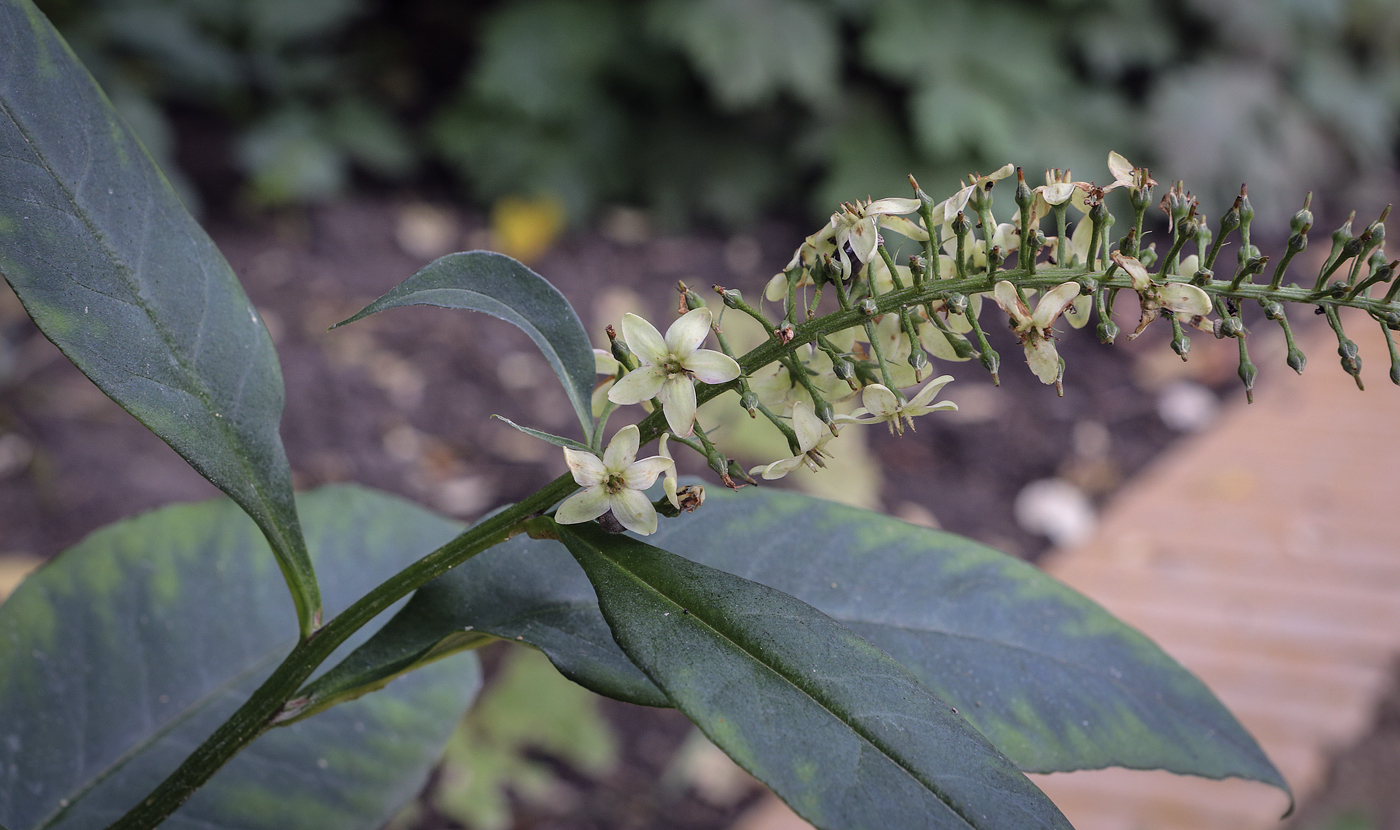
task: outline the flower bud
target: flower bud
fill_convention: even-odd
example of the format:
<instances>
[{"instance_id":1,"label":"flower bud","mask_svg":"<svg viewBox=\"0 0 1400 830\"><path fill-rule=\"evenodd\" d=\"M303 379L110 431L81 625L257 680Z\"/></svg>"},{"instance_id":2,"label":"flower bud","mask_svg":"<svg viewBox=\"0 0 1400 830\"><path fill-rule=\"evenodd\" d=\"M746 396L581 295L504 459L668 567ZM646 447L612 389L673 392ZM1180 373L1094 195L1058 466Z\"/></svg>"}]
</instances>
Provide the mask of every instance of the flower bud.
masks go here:
<instances>
[{"instance_id":1,"label":"flower bud","mask_svg":"<svg viewBox=\"0 0 1400 830\"><path fill-rule=\"evenodd\" d=\"M1251 361L1246 353L1242 351L1238 371L1238 375L1245 388L1248 403L1253 403L1253 391L1258 372L1256 365Z\"/></svg>"},{"instance_id":2,"label":"flower bud","mask_svg":"<svg viewBox=\"0 0 1400 830\"><path fill-rule=\"evenodd\" d=\"M721 477L730 488L737 489L740 485L733 484L733 479L737 478L746 484L757 486L758 482L736 462L731 460L728 464L727 471L727 475Z\"/></svg>"},{"instance_id":3,"label":"flower bud","mask_svg":"<svg viewBox=\"0 0 1400 830\"><path fill-rule=\"evenodd\" d=\"M861 301L859 308L862 314L872 317L879 313L878 306L873 298L867 297Z\"/></svg>"},{"instance_id":4,"label":"flower bud","mask_svg":"<svg viewBox=\"0 0 1400 830\"><path fill-rule=\"evenodd\" d=\"M1180 332L1178 327L1178 334L1174 336L1171 342L1171 349L1185 361L1191 349L1191 340L1184 332Z\"/></svg>"},{"instance_id":5,"label":"flower bud","mask_svg":"<svg viewBox=\"0 0 1400 830\"><path fill-rule=\"evenodd\" d=\"M1246 185L1242 183L1238 203L1238 214L1240 223L1243 227L1247 228L1252 221L1255 215L1255 211L1248 198Z\"/></svg>"},{"instance_id":6,"label":"flower bud","mask_svg":"<svg viewBox=\"0 0 1400 830\"><path fill-rule=\"evenodd\" d=\"M1244 328L1238 317L1229 317L1222 320L1219 332L1216 336L1220 338L1233 337L1239 337L1244 333Z\"/></svg>"},{"instance_id":7,"label":"flower bud","mask_svg":"<svg viewBox=\"0 0 1400 830\"><path fill-rule=\"evenodd\" d=\"M1120 328L1115 322L1110 319L1103 319L1098 324L1096 328L1096 333L1099 340L1103 345L1112 344L1117 336L1120 332Z\"/></svg>"},{"instance_id":8,"label":"flower bud","mask_svg":"<svg viewBox=\"0 0 1400 830\"><path fill-rule=\"evenodd\" d=\"M755 418L757 414L757 407L759 403L759 397L750 389L741 396L740 402L741 407L747 411L751 418Z\"/></svg>"},{"instance_id":9,"label":"flower bud","mask_svg":"<svg viewBox=\"0 0 1400 830\"><path fill-rule=\"evenodd\" d=\"M1300 375L1306 366L1307 359L1305 354L1295 346L1289 350L1287 357L1287 365Z\"/></svg>"},{"instance_id":10,"label":"flower bud","mask_svg":"<svg viewBox=\"0 0 1400 830\"><path fill-rule=\"evenodd\" d=\"M910 270L916 280L922 281L927 272L926 264L922 256L914 255L909 256L909 264Z\"/></svg>"},{"instance_id":11,"label":"flower bud","mask_svg":"<svg viewBox=\"0 0 1400 830\"><path fill-rule=\"evenodd\" d=\"M1015 201L1017 206L1024 209L1030 207L1034 201L1034 194L1030 187L1026 183L1023 173L1022 168L1016 167L1016 173L1018 182L1015 193Z\"/></svg>"},{"instance_id":12,"label":"flower bud","mask_svg":"<svg viewBox=\"0 0 1400 830\"><path fill-rule=\"evenodd\" d=\"M956 235L963 236L970 232L972 228L971 222L967 218L963 211L959 211L951 224L951 228Z\"/></svg>"},{"instance_id":13,"label":"flower bud","mask_svg":"<svg viewBox=\"0 0 1400 830\"><path fill-rule=\"evenodd\" d=\"M1310 190L1305 197L1304 207L1294 215L1290 221L1290 229L1295 234L1301 234L1305 236L1312 226L1314 219L1313 215L1309 209L1312 197Z\"/></svg>"},{"instance_id":14,"label":"flower bud","mask_svg":"<svg viewBox=\"0 0 1400 830\"><path fill-rule=\"evenodd\" d=\"M958 314L962 314L966 312L968 307L969 301L967 297L961 294L951 294L945 300L945 304L950 313Z\"/></svg>"}]
</instances>

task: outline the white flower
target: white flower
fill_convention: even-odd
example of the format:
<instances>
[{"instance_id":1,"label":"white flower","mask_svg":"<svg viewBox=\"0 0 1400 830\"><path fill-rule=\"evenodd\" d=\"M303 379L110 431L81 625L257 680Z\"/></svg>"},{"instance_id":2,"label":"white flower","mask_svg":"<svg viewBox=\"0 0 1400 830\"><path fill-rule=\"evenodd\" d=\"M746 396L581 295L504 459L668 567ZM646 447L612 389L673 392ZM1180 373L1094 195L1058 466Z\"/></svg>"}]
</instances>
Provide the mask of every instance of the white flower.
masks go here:
<instances>
[{"instance_id":1,"label":"white flower","mask_svg":"<svg viewBox=\"0 0 1400 830\"><path fill-rule=\"evenodd\" d=\"M792 419L799 446L799 452L794 456L763 465L756 466L749 471L750 475L759 474L766 480L780 479L804 463L815 472L824 465L824 447L834 436L816 416L812 407L803 400L793 404Z\"/></svg>"},{"instance_id":2,"label":"white flower","mask_svg":"<svg viewBox=\"0 0 1400 830\"><path fill-rule=\"evenodd\" d=\"M1184 316L1188 324L1199 326L1212 309L1210 297L1199 287L1185 283L1170 282L1164 285L1154 284L1143 265L1136 259L1116 251L1109 254L1112 261L1128 275L1140 299L1141 315L1137 329L1129 336L1129 340L1135 339L1161 312L1163 308Z\"/></svg>"},{"instance_id":3,"label":"white flower","mask_svg":"<svg viewBox=\"0 0 1400 830\"><path fill-rule=\"evenodd\" d=\"M1015 173L1015 164L1009 163L986 176L974 174L969 177L966 185L945 201L934 206L932 216L935 224L946 224L952 222L959 212L964 212L973 192L978 188L987 186L987 183L998 181Z\"/></svg>"},{"instance_id":4,"label":"white flower","mask_svg":"<svg viewBox=\"0 0 1400 830\"><path fill-rule=\"evenodd\" d=\"M601 417L607 402L607 395L616 379L619 372L619 364L608 351L594 348L593 352L595 356L595 374L606 376L597 385L591 397L591 409L594 419Z\"/></svg>"},{"instance_id":5,"label":"white flower","mask_svg":"<svg viewBox=\"0 0 1400 830\"><path fill-rule=\"evenodd\" d=\"M832 221L836 230L835 239L838 250L843 250L848 244L851 250L862 263L869 262L874 257L880 240L878 226L881 217L887 215L898 215L914 213L920 206L919 200L908 198L887 198L874 201L843 204L841 211L833 216Z\"/></svg>"},{"instance_id":6,"label":"white flower","mask_svg":"<svg viewBox=\"0 0 1400 830\"><path fill-rule=\"evenodd\" d=\"M741 369L733 359L719 352L699 348L710 330L712 316L707 308L691 310L672 324L664 337L647 321L633 314L624 315L622 323L624 341L642 365L617 381L608 392L608 400L621 405L640 403L653 397L659 397L670 429L681 437L692 435L697 405L694 384L695 379L712 384L728 382L738 377Z\"/></svg>"},{"instance_id":7,"label":"white flower","mask_svg":"<svg viewBox=\"0 0 1400 830\"><path fill-rule=\"evenodd\" d=\"M957 410L957 405L950 401L941 401L935 404L929 403L941 388L954 379L949 375L943 375L929 381L911 400L902 403L894 392L879 383L866 386L862 394L863 406L850 415L838 416L837 421L864 424L886 422L891 433L897 432L902 435L905 425L914 430L912 418L938 411Z\"/></svg>"},{"instance_id":8,"label":"white flower","mask_svg":"<svg viewBox=\"0 0 1400 830\"><path fill-rule=\"evenodd\" d=\"M1079 294L1080 286L1075 282L1067 282L1048 291L1037 304L1033 314L1022 301L1011 282L1000 281L995 284L993 295L998 305L1010 316L1013 330L1024 347L1027 361L1035 375L1045 384L1058 384L1060 364L1054 341L1052 327L1057 319L1074 301Z\"/></svg>"},{"instance_id":9,"label":"white flower","mask_svg":"<svg viewBox=\"0 0 1400 830\"><path fill-rule=\"evenodd\" d=\"M601 459L590 452L565 448L566 462L576 483L585 488L564 501L556 512L555 521L562 524L575 524L597 518L610 510L622 526L641 535L648 535L656 531L658 521L655 509L642 491L650 487L661 473L674 469L674 462L669 458L659 455L635 461L641 435L636 425L629 425L616 433Z\"/></svg>"},{"instance_id":10,"label":"white flower","mask_svg":"<svg viewBox=\"0 0 1400 830\"><path fill-rule=\"evenodd\" d=\"M1114 182L1104 188L1105 192L1121 187L1141 188L1156 185L1156 180L1152 180L1146 168L1136 168L1127 159L1117 152L1110 152L1108 159L1108 166L1111 173L1114 177Z\"/></svg>"}]
</instances>

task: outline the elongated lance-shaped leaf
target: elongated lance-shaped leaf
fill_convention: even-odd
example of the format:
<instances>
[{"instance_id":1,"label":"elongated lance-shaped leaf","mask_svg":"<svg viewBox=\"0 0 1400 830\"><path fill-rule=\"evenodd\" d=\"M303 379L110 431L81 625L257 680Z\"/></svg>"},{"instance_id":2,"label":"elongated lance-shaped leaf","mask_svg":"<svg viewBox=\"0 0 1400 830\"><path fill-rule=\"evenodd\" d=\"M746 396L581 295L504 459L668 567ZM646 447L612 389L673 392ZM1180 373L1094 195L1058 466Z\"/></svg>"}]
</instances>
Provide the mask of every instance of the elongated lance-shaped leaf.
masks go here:
<instances>
[{"instance_id":1,"label":"elongated lance-shaped leaf","mask_svg":"<svg viewBox=\"0 0 1400 830\"><path fill-rule=\"evenodd\" d=\"M279 574L256 527L235 505L223 500L169 507L101 529L28 578L0 608L0 821L13 830L106 827L157 785L246 699L296 643L292 609L286 604ZM221 770L162 826L176 828L281 830L285 828L377 828L421 787L480 680L474 655L462 655L392 684L385 691L263 735ZM353 487L331 487L302 495L300 504L314 561L323 572L327 611L333 614L456 533L456 524L395 498Z\"/></svg>"},{"instance_id":2,"label":"elongated lance-shaped leaf","mask_svg":"<svg viewBox=\"0 0 1400 830\"><path fill-rule=\"evenodd\" d=\"M516 260L502 254L485 251L451 253L432 262L337 327L387 309L413 305L423 305L483 312L516 325L533 340L560 380L582 426L586 444L591 442L593 425L591 397L595 384L596 362L588 336L572 306L552 284Z\"/></svg>"},{"instance_id":3,"label":"elongated lance-shaped leaf","mask_svg":"<svg viewBox=\"0 0 1400 830\"><path fill-rule=\"evenodd\" d=\"M1058 809L987 740L898 662L811 606L781 592L699 564L625 536L608 534L594 524L557 526L560 537L584 569L598 593L601 609L622 649L708 737L815 826L832 830L928 828L1070 828Z\"/></svg>"},{"instance_id":4,"label":"elongated lance-shaped leaf","mask_svg":"<svg viewBox=\"0 0 1400 830\"><path fill-rule=\"evenodd\" d=\"M264 531L292 592L303 634L313 630L320 615L320 596L295 511L289 467L278 431L284 398L280 368L268 333L228 265L76 57L30 0L0 0L0 270L38 326L99 388L169 444L197 470L243 507Z\"/></svg>"},{"instance_id":5,"label":"elongated lance-shaped leaf","mask_svg":"<svg viewBox=\"0 0 1400 830\"><path fill-rule=\"evenodd\" d=\"M790 492L747 489L739 493L713 492L699 511L663 521L651 542L688 558L786 592L814 606L886 651L952 704L1023 770L1043 772L1122 766L1220 778L1238 776L1288 788L1255 741L1202 683L1137 631L1115 619L1101 607L1032 566L954 534L927 530L892 518ZM469 625L538 645L567 676L602 694L655 706L660 695L610 642L586 579L569 569L569 555L554 543L518 537L479 556L420 589L403 612L367 645L399 658L429 650ZM358 670L372 669L374 661L366 650Z\"/></svg>"}]
</instances>

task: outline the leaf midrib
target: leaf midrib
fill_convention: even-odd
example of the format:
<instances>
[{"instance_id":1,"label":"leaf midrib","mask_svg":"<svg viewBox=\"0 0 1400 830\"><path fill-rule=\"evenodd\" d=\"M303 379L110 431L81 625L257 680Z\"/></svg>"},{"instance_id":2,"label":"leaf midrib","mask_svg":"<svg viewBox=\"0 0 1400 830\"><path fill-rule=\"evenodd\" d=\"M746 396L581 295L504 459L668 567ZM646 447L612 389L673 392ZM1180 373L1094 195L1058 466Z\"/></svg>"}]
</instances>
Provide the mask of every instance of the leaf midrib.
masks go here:
<instances>
[{"instance_id":1,"label":"leaf midrib","mask_svg":"<svg viewBox=\"0 0 1400 830\"><path fill-rule=\"evenodd\" d=\"M853 732L919 785L933 794L950 811L972 830L976 830L977 826L951 803L946 795L930 782L926 781L890 750L861 728L842 717L805 687L795 682L693 611L683 615L692 618L766 670L800 692L834 719L844 724ZM602 558L612 563L620 572L679 610L681 606L652 584L607 556L601 549L595 548L595 552ZM660 681L652 677L652 681L660 685ZM824 613L814 608L818 614ZM854 636L860 636L850 632Z\"/></svg>"}]
</instances>

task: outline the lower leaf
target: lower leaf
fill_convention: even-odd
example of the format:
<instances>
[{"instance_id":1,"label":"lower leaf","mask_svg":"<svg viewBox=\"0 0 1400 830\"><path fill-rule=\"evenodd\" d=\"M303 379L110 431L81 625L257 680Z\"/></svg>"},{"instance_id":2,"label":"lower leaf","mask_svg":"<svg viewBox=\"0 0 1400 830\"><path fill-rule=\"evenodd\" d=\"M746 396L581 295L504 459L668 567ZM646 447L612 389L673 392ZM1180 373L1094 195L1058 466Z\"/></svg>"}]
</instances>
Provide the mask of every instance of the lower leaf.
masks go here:
<instances>
[{"instance_id":1,"label":"lower leaf","mask_svg":"<svg viewBox=\"0 0 1400 830\"><path fill-rule=\"evenodd\" d=\"M773 589L690 561L628 537L607 534L594 525L558 526L559 536L588 574L615 638L627 654L707 736L774 791L807 820L822 828L1001 828L1070 827L1057 808L986 739L896 661L811 606Z\"/></svg>"}]
</instances>

